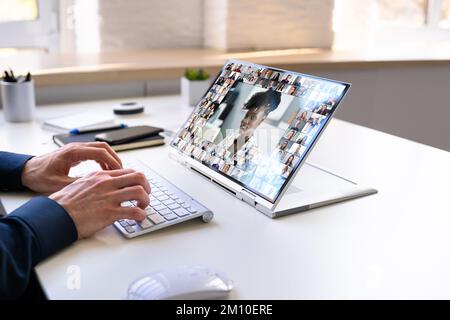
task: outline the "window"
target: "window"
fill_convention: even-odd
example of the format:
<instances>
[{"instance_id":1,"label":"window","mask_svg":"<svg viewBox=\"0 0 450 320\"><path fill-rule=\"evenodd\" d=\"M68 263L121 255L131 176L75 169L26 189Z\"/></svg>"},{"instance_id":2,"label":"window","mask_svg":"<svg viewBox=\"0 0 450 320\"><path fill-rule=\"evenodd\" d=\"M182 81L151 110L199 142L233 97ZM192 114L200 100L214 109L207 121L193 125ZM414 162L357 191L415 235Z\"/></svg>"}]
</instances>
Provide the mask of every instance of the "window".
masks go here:
<instances>
[{"instance_id":1,"label":"window","mask_svg":"<svg viewBox=\"0 0 450 320\"><path fill-rule=\"evenodd\" d=\"M376 9L378 13L378 19L380 23L408 26L419 26L448 28L450 25L450 0L380 0L376 0Z\"/></svg>"},{"instance_id":2,"label":"window","mask_svg":"<svg viewBox=\"0 0 450 320\"><path fill-rule=\"evenodd\" d=\"M25 21L36 20L38 17L38 0L0 0L0 22Z\"/></svg>"},{"instance_id":3,"label":"window","mask_svg":"<svg viewBox=\"0 0 450 320\"><path fill-rule=\"evenodd\" d=\"M373 48L377 46L390 45L412 44L425 45L449 40L450 36L450 0L335 0L335 6L333 26L335 33L335 41L333 47L337 49L356 49Z\"/></svg>"},{"instance_id":4,"label":"window","mask_svg":"<svg viewBox=\"0 0 450 320\"><path fill-rule=\"evenodd\" d=\"M450 0L443 0L441 4L441 9L440 7L441 12L440 19L440 26L444 28L450 28Z\"/></svg>"},{"instance_id":5,"label":"window","mask_svg":"<svg viewBox=\"0 0 450 320\"><path fill-rule=\"evenodd\" d=\"M48 51L57 50L58 46L58 42L57 9L58 5L55 0L0 0L0 48L7 48L30 49L42 49Z\"/></svg>"},{"instance_id":6,"label":"window","mask_svg":"<svg viewBox=\"0 0 450 320\"><path fill-rule=\"evenodd\" d=\"M376 8L377 12L377 19L380 23L391 24L414 26L419 26L424 25L426 21L427 11L427 0L377 0L377 4Z\"/></svg>"}]
</instances>

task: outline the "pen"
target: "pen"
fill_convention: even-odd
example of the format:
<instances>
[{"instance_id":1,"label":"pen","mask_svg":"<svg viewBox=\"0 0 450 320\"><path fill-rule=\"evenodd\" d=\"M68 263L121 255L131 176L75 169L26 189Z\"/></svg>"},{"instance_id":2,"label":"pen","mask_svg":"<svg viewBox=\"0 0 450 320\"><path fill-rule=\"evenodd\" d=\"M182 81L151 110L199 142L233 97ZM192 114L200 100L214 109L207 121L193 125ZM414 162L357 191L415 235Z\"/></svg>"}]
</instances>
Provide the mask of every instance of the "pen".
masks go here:
<instances>
[{"instance_id":1,"label":"pen","mask_svg":"<svg viewBox=\"0 0 450 320\"><path fill-rule=\"evenodd\" d=\"M27 82L31 81L31 75L29 71L24 77L23 75L15 76L13 71L10 67L9 69L9 73L7 70L4 70L4 72L3 81L8 82L19 82L19 83L23 82Z\"/></svg>"},{"instance_id":2,"label":"pen","mask_svg":"<svg viewBox=\"0 0 450 320\"><path fill-rule=\"evenodd\" d=\"M10 78L12 82L17 82L17 81L13 72L11 68L9 68L10 74Z\"/></svg>"},{"instance_id":3,"label":"pen","mask_svg":"<svg viewBox=\"0 0 450 320\"><path fill-rule=\"evenodd\" d=\"M7 74L9 73L5 70L4 72L5 76L3 77L4 81L9 82L15 82L16 80L14 78L12 73Z\"/></svg>"},{"instance_id":4,"label":"pen","mask_svg":"<svg viewBox=\"0 0 450 320\"><path fill-rule=\"evenodd\" d=\"M5 69L4 74L3 80L7 82L11 81L10 80L10 78L8 73Z\"/></svg>"},{"instance_id":5,"label":"pen","mask_svg":"<svg viewBox=\"0 0 450 320\"><path fill-rule=\"evenodd\" d=\"M128 127L126 126L128 125L121 123L123 124L120 124L112 126L98 127L91 129L85 129L87 130L79 129L75 128L69 131L70 134L74 135L86 133L97 132L95 131L105 130L120 129Z\"/></svg>"}]
</instances>

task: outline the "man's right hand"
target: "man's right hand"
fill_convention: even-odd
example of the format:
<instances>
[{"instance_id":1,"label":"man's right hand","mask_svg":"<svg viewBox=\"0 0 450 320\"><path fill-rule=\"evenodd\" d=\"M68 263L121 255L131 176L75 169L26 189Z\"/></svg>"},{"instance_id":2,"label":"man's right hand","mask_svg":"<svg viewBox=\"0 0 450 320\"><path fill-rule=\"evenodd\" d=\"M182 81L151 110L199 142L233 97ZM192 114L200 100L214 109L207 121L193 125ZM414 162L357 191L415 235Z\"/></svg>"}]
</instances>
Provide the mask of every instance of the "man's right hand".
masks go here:
<instances>
[{"instance_id":1,"label":"man's right hand","mask_svg":"<svg viewBox=\"0 0 450 320\"><path fill-rule=\"evenodd\" d=\"M117 220L124 219L131 219L141 221L146 217L144 209L149 205L150 186L144 175L131 169L118 169L120 170L102 171L92 173L68 185L59 191L48 197L59 204L66 210L73 220L77 229L79 238L84 238L92 235ZM139 203L137 207L121 207L121 202L135 200Z\"/></svg>"}]
</instances>

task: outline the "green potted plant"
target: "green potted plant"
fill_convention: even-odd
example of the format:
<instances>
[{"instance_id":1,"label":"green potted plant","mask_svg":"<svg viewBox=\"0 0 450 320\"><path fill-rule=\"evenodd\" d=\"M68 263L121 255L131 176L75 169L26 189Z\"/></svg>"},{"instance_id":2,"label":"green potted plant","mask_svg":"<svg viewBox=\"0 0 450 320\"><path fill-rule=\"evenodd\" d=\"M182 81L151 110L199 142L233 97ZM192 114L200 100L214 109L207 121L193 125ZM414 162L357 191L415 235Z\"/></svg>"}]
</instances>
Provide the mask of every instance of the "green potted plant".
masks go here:
<instances>
[{"instance_id":1,"label":"green potted plant","mask_svg":"<svg viewBox=\"0 0 450 320\"><path fill-rule=\"evenodd\" d=\"M197 104L210 86L209 75L208 73L201 69L186 69L184 76L181 79L181 92L182 98L185 104L189 105L193 105Z\"/></svg>"}]
</instances>

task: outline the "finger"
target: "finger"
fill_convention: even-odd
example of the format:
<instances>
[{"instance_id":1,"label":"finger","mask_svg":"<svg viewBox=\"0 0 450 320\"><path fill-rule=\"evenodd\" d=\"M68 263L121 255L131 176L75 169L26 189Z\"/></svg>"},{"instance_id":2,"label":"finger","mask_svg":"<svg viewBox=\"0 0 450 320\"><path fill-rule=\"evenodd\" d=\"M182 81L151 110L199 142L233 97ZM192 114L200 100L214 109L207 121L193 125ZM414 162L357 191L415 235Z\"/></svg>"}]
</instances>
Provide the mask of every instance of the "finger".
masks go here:
<instances>
[{"instance_id":1,"label":"finger","mask_svg":"<svg viewBox=\"0 0 450 320\"><path fill-rule=\"evenodd\" d=\"M118 177L123 175L132 174L130 173L135 173L136 171L132 169L127 168L125 169L110 170L104 171L101 173L109 175L111 177Z\"/></svg>"},{"instance_id":2,"label":"finger","mask_svg":"<svg viewBox=\"0 0 450 320\"><path fill-rule=\"evenodd\" d=\"M110 169L121 169L121 164L112 156L104 149L101 148L89 147L81 145L73 149L71 152L74 162L79 161L92 160L106 164Z\"/></svg>"},{"instance_id":3,"label":"finger","mask_svg":"<svg viewBox=\"0 0 450 320\"><path fill-rule=\"evenodd\" d=\"M110 145L105 142L95 141L97 142L82 142L76 143L78 142L72 143L78 147L87 147L103 149L107 152L120 164L120 168L122 168L122 161L118 155Z\"/></svg>"},{"instance_id":4,"label":"finger","mask_svg":"<svg viewBox=\"0 0 450 320\"><path fill-rule=\"evenodd\" d=\"M96 161L97 164L99 164L102 170L109 170L109 168L106 164L102 162Z\"/></svg>"},{"instance_id":5,"label":"finger","mask_svg":"<svg viewBox=\"0 0 450 320\"><path fill-rule=\"evenodd\" d=\"M150 203L150 199L148 194L142 186L138 185L137 186L133 186L120 189L112 193L112 195L117 202L120 203L127 201L134 200L138 201L138 206L143 209L145 209Z\"/></svg>"},{"instance_id":6,"label":"finger","mask_svg":"<svg viewBox=\"0 0 450 320\"><path fill-rule=\"evenodd\" d=\"M112 179L113 186L117 188L117 189L121 189L127 187L138 185L142 186L147 193L148 194L152 193L151 192L151 188L149 184L145 175L139 172L133 172L135 173L126 174L116 177Z\"/></svg>"},{"instance_id":7,"label":"finger","mask_svg":"<svg viewBox=\"0 0 450 320\"><path fill-rule=\"evenodd\" d=\"M146 218L146 214L144 210L138 207L121 207L121 208L117 210L115 216L115 220L126 219L128 219L140 221L144 220Z\"/></svg>"},{"instance_id":8,"label":"finger","mask_svg":"<svg viewBox=\"0 0 450 320\"><path fill-rule=\"evenodd\" d=\"M74 182L79 179L81 178L79 177L73 177L65 176L67 177L63 177L63 183L64 185L68 185Z\"/></svg>"},{"instance_id":9,"label":"finger","mask_svg":"<svg viewBox=\"0 0 450 320\"><path fill-rule=\"evenodd\" d=\"M110 170L110 169L107 164L104 163L100 161L95 161L102 169L103 170ZM74 145L78 148L84 146L86 146L90 143L72 143L72 145ZM71 167L75 167L84 161L76 161L71 164Z\"/></svg>"},{"instance_id":10,"label":"finger","mask_svg":"<svg viewBox=\"0 0 450 320\"><path fill-rule=\"evenodd\" d=\"M75 167L81 163L83 161L75 161L77 162L73 162L71 165L71 167Z\"/></svg>"},{"instance_id":11,"label":"finger","mask_svg":"<svg viewBox=\"0 0 450 320\"><path fill-rule=\"evenodd\" d=\"M89 179L93 179L95 180L97 176L103 177L105 176L110 177L114 177L135 172L133 169L120 169L116 170L107 170L101 171L99 170L90 172L90 173L84 176L84 178ZM110 179L105 179L105 181L103 181L107 184L110 183L111 185Z\"/></svg>"},{"instance_id":12,"label":"finger","mask_svg":"<svg viewBox=\"0 0 450 320\"><path fill-rule=\"evenodd\" d=\"M120 165L120 168L122 168L122 162L120 158L117 154L111 147L110 145L105 142L88 142L90 143L86 143L85 145L90 147L101 148L105 149L111 156L115 158Z\"/></svg>"}]
</instances>

